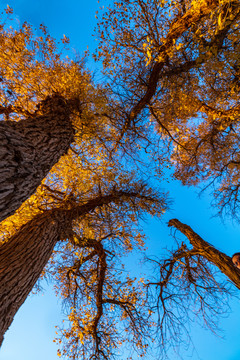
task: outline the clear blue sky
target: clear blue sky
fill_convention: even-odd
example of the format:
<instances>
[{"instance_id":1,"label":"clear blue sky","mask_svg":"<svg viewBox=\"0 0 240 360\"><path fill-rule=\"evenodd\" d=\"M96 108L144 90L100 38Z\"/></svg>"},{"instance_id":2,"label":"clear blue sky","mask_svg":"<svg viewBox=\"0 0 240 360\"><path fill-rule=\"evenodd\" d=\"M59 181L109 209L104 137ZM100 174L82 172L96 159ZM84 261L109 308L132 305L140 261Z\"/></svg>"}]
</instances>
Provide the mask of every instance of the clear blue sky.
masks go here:
<instances>
[{"instance_id":1,"label":"clear blue sky","mask_svg":"<svg viewBox=\"0 0 240 360\"><path fill-rule=\"evenodd\" d=\"M63 317L61 311L61 304L55 296L51 288L46 285L44 294L30 296L17 314L11 327L7 333L0 354L0 360L55 360L59 359L56 353L57 347L52 341L55 334L54 326L60 324ZM226 222L224 226L220 219L212 217L208 196L199 199L193 190L181 187L177 182L170 185L166 184L171 195L175 200L172 209L165 217L164 221L160 223L153 220L144 226L149 237L149 253L159 255L162 247L171 246L172 242L166 223L170 218L176 217L183 222L189 225L205 239L222 251L229 255L240 250L239 233L239 226ZM99 6L97 0L10 0L6 1L0 0L1 8L5 8L8 3L14 9L14 13L22 23L25 20L37 27L40 23L44 23L53 37L60 39L64 34L70 37L72 47L81 53L89 46L90 53L95 45L92 35L94 26L96 24L95 13ZM204 360L240 360L240 328L239 324L240 312L240 303L237 299L230 302L232 313L227 318L220 320L220 326L223 331L218 338L206 331L192 324L192 331L196 352L183 354L183 359ZM170 360L177 358L171 355ZM88 64L92 66L92 60Z\"/></svg>"}]
</instances>

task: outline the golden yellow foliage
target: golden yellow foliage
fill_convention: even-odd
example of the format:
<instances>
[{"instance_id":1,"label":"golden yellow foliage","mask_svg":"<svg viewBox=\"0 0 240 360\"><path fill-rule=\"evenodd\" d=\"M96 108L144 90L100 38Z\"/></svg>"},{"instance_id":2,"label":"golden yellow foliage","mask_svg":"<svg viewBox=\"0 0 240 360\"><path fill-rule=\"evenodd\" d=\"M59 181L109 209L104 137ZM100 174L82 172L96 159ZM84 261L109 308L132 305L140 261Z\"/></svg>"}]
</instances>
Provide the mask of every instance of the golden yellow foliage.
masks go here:
<instances>
[{"instance_id":1,"label":"golden yellow foliage","mask_svg":"<svg viewBox=\"0 0 240 360\"><path fill-rule=\"evenodd\" d=\"M41 26L42 36L36 37L31 26L25 23L18 29L9 28L6 22L0 28L1 107L11 106L12 111L6 117L16 121L33 112L38 101L55 92L79 104L71 114L75 130L75 141L70 150L52 169L35 194L23 204L16 214L2 223L0 229L3 241L7 241L20 227L40 213L52 209L64 209L74 214L70 229L65 229L48 265L44 272L56 280L56 291L64 299L68 313L68 321L59 332L59 344L63 344L62 350L58 350L58 356L66 355L69 359L111 358L127 340L143 357L147 349L147 339L154 324L151 319L152 311L146 308L144 280L131 279L124 269L123 255L127 255L134 249L143 249L145 239L138 222L145 213L161 216L167 207L166 195L156 192L139 180L138 173L159 176L162 165L175 166L175 176L187 184L196 184L201 180L221 178L220 191L225 196L238 196L239 178L239 87L240 13L238 1L192 0L158 1L125 0L118 2L103 15L99 25L100 46L96 58L101 58L110 82L105 88L93 84L90 74L84 69L83 60L73 61L63 57L57 50L57 44L49 35L45 27ZM81 216L76 215L77 208L110 192L111 196L117 191L123 195ZM146 154L152 156L150 165ZM68 39L64 36L63 43L68 43ZM228 194L234 188L236 192Z\"/></svg>"},{"instance_id":2,"label":"golden yellow foliage","mask_svg":"<svg viewBox=\"0 0 240 360\"><path fill-rule=\"evenodd\" d=\"M210 0L195 1L189 0L164 1L150 0L143 2L139 0L118 2L102 15L99 22L99 49L96 57L103 60L106 74L110 74L110 87L119 94L128 92L124 104L126 115L121 118L126 130L135 132L135 138L145 139L149 152L152 144L153 161L158 165L175 166L175 176L185 184L193 185L203 181L215 181L218 185L214 194L220 207L227 205L236 213L238 209L238 198L237 177L239 160L237 148L239 147L239 92L240 10L239 1L225 0L218 1ZM149 136L155 124L158 135L154 140Z\"/></svg>"}]
</instances>

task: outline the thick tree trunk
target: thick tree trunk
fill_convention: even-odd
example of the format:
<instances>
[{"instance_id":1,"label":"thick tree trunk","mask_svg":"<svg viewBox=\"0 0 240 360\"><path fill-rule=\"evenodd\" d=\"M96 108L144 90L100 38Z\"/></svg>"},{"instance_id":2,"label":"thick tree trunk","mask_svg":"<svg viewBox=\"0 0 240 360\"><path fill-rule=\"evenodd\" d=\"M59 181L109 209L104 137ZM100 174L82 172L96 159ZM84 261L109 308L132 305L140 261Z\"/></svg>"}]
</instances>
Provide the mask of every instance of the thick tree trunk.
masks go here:
<instances>
[{"instance_id":1,"label":"thick tree trunk","mask_svg":"<svg viewBox=\"0 0 240 360\"><path fill-rule=\"evenodd\" d=\"M0 222L15 212L27 198L31 196L52 167L59 159L62 155L66 153L73 139L74 131L70 119L70 114L69 107L62 97L58 95L46 98L43 102L39 104L39 110L30 118L18 122L6 121L0 121Z\"/></svg>"},{"instance_id":2,"label":"thick tree trunk","mask_svg":"<svg viewBox=\"0 0 240 360\"><path fill-rule=\"evenodd\" d=\"M188 239L195 250L202 256L219 268L221 272L225 274L238 289L240 289L240 271L234 266L230 257L218 250L210 244L204 240L187 225L182 223L178 219L173 219L169 221L168 225L174 227L183 233Z\"/></svg>"},{"instance_id":3,"label":"thick tree trunk","mask_svg":"<svg viewBox=\"0 0 240 360\"><path fill-rule=\"evenodd\" d=\"M4 243L1 247L0 256L0 346L2 342L4 334L10 325L15 315L19 308L23 303L39 277L51 254L55 245L59 238L60 231L59 230L60 225L49 212L38 216L28 223L15 235L11 238L9 242Z\"/></svg>"},{"instance_id":4,"label":"thick tree trunk","mask_svg":"<svg viewBox=\"0 0 240 360\"><path fill-rule=\"evenodd\" d=\"M123 201L129 198L139 197L139 192L114 191L106 195L101 195L81 205L68 203L68 210L61 208L47 211L35 217L26 224L14 235L6 242L0 246L0 347L3 340L4 334L11 324L16 313L32 289L38 279L51 255L56 242L68 238L72 228L72 221L81 217L97 208L109 203Z\"/></svg>"}]
</instances>

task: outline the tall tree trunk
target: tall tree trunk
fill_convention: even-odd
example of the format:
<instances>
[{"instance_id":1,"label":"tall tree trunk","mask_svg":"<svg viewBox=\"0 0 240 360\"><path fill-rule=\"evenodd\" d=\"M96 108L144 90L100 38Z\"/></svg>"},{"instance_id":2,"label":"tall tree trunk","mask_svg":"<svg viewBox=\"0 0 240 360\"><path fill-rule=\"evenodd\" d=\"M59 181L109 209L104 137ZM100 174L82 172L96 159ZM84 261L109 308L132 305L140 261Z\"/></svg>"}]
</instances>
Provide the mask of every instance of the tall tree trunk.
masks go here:
<instances>
[{"instance_id":1,"label":"tall tree trunk","mask_svg":"<svg viewBox=\"0 0 240 360\"><path fill-rule=\"evenodd\" d=\"M106 195L100 195L83 204L79 205L73 202L68 204L67 209L61 208L47 211L37 216L24 225L6 242L0 246L0 347L3 340L4 334L11 324L16 313L27 297L41 274L52 253L54 247L58 240L62 240L70 236L72 221L81 217L99 207L112 202L126 201L126 199L139 197L139 192L123 191L118 191L114 190Z\"/></svg>"},{"instance_id":2,"label":"tall tree trunk","mask_svg":"<svg viewBox=\"0 0 240 360\"><path fill-rule=\"evenodd\" d=\"M59 221L55 220L51 213L47 212L38 216L21 228L21 230L17 233L7 242L1 246L0 257L0 346L2 342L4 334L10 325L16 313L25 300L39 277L51 254L56 243L59 239L60 230L60 225Z\"/></svg>"},{"instance_id":3,"label":"tall tree trunk","mask_svg":"<svg viewBox=\"0 0 240 360\"><path fill-rule=\"evenodd\" d=\"M27 198L31 196L52 167L59 159L62 155L66 153L73 139L74 131L70 119L70 114L69 107L65 100L59 95L48 96L41 104L40 102L38 111L31 117L18 122L8 121L0 121L0 222L15 212Z\"/></svg>"},{"instance_id":4,"label":"tall tree trunk","mask_svg":"<svg viewBox=\"0 0 240 360\"><path fill-rule=\"evenodd\" d=\"M225 274L238 289L240 289L240 271L234 266L230 257L218 250L210 244L201 238L198 234L193 231L191 227L187 225L182 223L178 219L173 219L169 221L168 225L174 227L183 233L188 239L195 250L202 256L219 268L221 272Z\"/></svg>"}]
</instances>

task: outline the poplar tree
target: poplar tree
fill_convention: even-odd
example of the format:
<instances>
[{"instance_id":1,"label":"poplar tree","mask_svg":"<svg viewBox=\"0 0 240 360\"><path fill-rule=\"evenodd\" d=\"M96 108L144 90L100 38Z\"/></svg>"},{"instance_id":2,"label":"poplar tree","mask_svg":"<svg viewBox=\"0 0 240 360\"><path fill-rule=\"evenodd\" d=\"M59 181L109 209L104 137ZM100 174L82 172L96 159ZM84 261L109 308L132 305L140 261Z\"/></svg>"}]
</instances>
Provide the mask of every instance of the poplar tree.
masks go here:
<instances>
[{"instance_id":1,"label":"poplar tree","mask_svg":"<svg viewBox=\"0 0 240 360\"><path fill-rule=\"evenodd\" d=\"M64 126L68 139L54 148L58 152L51 164L46 162L43 176L5 217L17 209L22 201L27 200L14 214L1 223L2 243L0 250L2 276L0 280L1 294L1 341L15 314L38 279L47 274L56 280L56 289L65 302L68 313L68 325L59 330L59 343L63 345L58 353L72 359L105 359L114 358L117 348L128 342L141 356L145 355L155 329L159 329L157 338L165 350L177 340L181 342L186 323L193 313L214 329L217 317L224 311L223 298L228 299L229 289L216 272L215 265L239 289L239 270L234 267L230 258L205 241L188 226L176 219L170 220L169 225L181 231L190 242L179 244L168 259L152 260L156 267L158 275L147 281L138 282L120 270L123 265L121 256L137 248L142 250L144 239L139 227L139 221L145 213L160 216L168 208L166 195L143 183L136 174L160 175L166 166L174 168L174 177L189 185L196 185L205 181L216 184L214 195L221 211L228 208L237 217L239 178L238 172L239 64L239 30L240 8L238 0L146 0L122 0L114 3L100 18L98 31L100 43L96 58L101 59L109 82L105 87L94 86L82 63L61 58L56 52L56 45L42 25L43 36L32 42L32 29L26 23L18 30L2 30L0 68L2 72L1 113L5 118L4 128L14 129L28 123L46 121L58 114L69 127ZM22 158L17 150L11 157L12 162ZM142 157L143 149L149 157Z\"/></svg>"},{"instance_id":2,"label":"poplar tree","mask_svg":"<svg viewBox=\"0 0 240 360\"><path fill-rule=\"evenodd\" d=\"M152 155L157 167L161 167L164 162L173 167L174 177L181 180L186 185L204 184L204 186L213 185L214 199L220 211L227 211L237 216L239 204L239 158L238 154L239 142L239 66L240 36L239 32L240 12L239 0L183 0L179 1L157 0L142 1L138 0L123 0L115 3L100 15L98 28L99 48L95 57L101 59L105 67L104 72L108 75L110 87L118 101L115 111L115 116L124 128L119 139L119 144L124 143L126 139L134 134L135 140L141 138L150 153L150 145L152 144ZM149 136L150 128L155 136L155 142Z\"/></svg>"},{"instance_id":3,"label":"poplar tree","mask_svg":"<svg viewBox=\"0 0 240 360\"><path fill-rule=\"evenodd\" d=\"M91 82L89 74L84 69L82 61L72 61L63 58L57 48L57 43L52 39L43 25L40 26L41 36L37 37L29 24L25 23L21 26L10 26L14 22L7 18L13 13L9 6L6 10L8 17L2 15L0 31L0 114L1 118L0 127L0 221L13 214L21 205L27 199L33 194L56 162L66 153L74 139L77 122L79 123L83 109L82 103L87 99L87 89ZM64 37L63 44L68 41ZM76 84L72 83L75 78Z\"/></svg>"},{"instance_id":4,"label":"poplar tree","mask_svg":"<svg viewBox=\"0 0 240 360\"><path fill-rule=\"evenodd\" d=\"M239 98L240 2L233 0L196 0L158 1L124 0L115 2L99 15L99 24L96 31L99 39L99 47L95 57L103 61L104 71L108 78L108 85L118 102L115 108L115 118L123 129L118 140L118 146L123 146L127 142L134 147L138 141L149 155L149 160L156 164L156 171L161 174L163 167L171 168L174 178L181 180L183 185L202 186L213 192L213 205L217 206L219 214L229 213L236 220L239 216ZM169 258L152 259L152 264L156 264L156 276L147 285L149 298L152 302L152 310L158 313L158 337L162 351L185 343L187 334L187 345L190 338L187 326L188 320L196 317L214 331L220 314L226 310L228 287L217 270L220 270L239 290L239 270L233 266L231 258L200 237L191 227L176 219L172 219L168 223L187 237L187 241L179 242Z\"/></svg>"}]
</instances>

